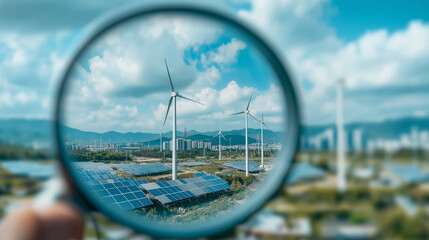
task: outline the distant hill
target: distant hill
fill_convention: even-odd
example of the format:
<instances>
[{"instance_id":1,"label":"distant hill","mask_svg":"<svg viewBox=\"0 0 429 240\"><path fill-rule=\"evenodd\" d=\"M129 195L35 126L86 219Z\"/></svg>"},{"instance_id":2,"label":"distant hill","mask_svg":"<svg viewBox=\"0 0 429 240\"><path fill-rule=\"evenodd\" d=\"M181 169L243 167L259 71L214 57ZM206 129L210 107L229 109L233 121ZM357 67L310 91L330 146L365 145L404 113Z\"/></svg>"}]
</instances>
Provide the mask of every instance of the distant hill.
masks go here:
<instances>
[{"instance_id":1,"label":"distant hill","mask_svg":"<svg viewBox=\"0 0 429 240\"><path fill-rule=\"evenodd\" d=\"M53 147L53 140L52 133L53 135L52 121L39 119L0 119L0 143L12 144L15 145L34 148L41 148L45 149Z\"/></svg>"},{"instance_id":2,"label":"distant hill","mask_svg":"<svg viewBox=\"0 0 429 240\"><path fill-rule=\"evenodd\" d=\"M160 135L159 134L149 133L134 132L122 133L111 131L103 133L87 132L78 130L73 128L67 128L67 141L77 143L80 141L81 144L92 144L97 143L95 144L106 143L129 143L142 142L150 140L159 139Z\"/></svg>"},{"instance_id":3,"label":"distant hill","mask_svg":"<svg viewBox=\"0 0 429 240\"><path fill-rule=\"evenodd\" d=\"M49 120L33 119L0 119L0 143L4 143L35 148L51 148L53 146L53 122ZM403 134L409 134L412 127L429 131L429 118L405 117L403 118L393 119L377 122L357 122L344 125L347 132L351 132L355 129L362 129L367 139L388 138L398 138ZM71 128L66 128L69 133L69 141L77 143L86 144L100 143L100 138L103 143L124 143L149 142L150 146L159 144L159 133L151 133L133 132L123 133L112 131L101 133L80 130ZM199 132L195 130L187 130L187 139L202 141L210 141L217 146L219 138L212 138L218 131ZM306 137L314 136L330 128L336 129L334 124L325 124L327 125L307 126L301 126L301 134ZM236 129L238 130L224 131L222 133L227 139L231 138L231 145L244 144L244 129ZM281 142L282 133L264 129L264 142L269 143L274 143L274 137L277 142ZM249 139L249 143L256 142L257 136L261 130L248 128ZM171 139L172 135L171 131L162 134L165 141ZM225 141L222 137L222 145L229 145L229 140ZM183 131L177 131L178 137L183 137Z\"/></svg>"},{"instance_id":4,"label":"distant hill","mask_svg":"<svg viewBox=\"0 0 429 240\"><path fill-rule=\"evenodd\" d=\"M397 119L390 119L378 122L357 122L353 123L345 124L345 131L349 133L356 129L361 129L367 139L375 139L379 138L388 139L399 138L403 134L409 134L414 126L420 131L429 131L429 118L417 117L404 117ZM333 129L336 133L336 128L335 124L328 124L324 125L302 126L301 129L301 134L307 137L313 136L318 134L328 129Z\"/></svg>"}]
</instances>

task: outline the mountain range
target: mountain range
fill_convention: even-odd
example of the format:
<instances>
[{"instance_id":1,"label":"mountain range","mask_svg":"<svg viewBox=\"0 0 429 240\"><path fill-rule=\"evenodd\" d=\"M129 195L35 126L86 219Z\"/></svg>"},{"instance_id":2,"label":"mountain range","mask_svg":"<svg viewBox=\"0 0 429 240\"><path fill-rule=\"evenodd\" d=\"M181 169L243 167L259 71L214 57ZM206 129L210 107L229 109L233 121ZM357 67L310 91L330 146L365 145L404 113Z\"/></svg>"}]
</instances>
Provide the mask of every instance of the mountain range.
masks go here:
<instances>
[{"instance_id":1,"label":"mountain range","mask_svg":"<svg viewBox=\"0 0 429 240\"><path fill-rule=\"evenodd\" d=\"M0 119L0 143L4 143L35 148L50 148L54 146L53 127L53 121L49 120L35 119ZM377 139L382 138L387 139L398 138L403 134L409 134L412 128L415 127L420 130L424 130L429 131L429 118L423 117L402 117L404 118L390 119L378 122L358 122L350 123L345 125L345 131L350 132L356 129L361 129L366 139ZM159 133L154 133L132 132L123 133L112 131L101 133L80 130L66 127L69 135L68 141L76 143L87 144L100 143L100 139L105 143L133 143L140 142L147 143L158 146L160 137ZM214 145L218 145L218 138L212 138L218 131L199 132L195 130L186 131L187 139L203 141L210 141ZM301 127L301 134L307 138L317 135L330 128L335 131L335 124L326 124L324 125L306 125ZM231 139L231 145L244 144L244 128L221 132L228 139L226 142L222 137L222 145L229 145L229 139ZM282 133L264 129L264 143L273 143L275 138L277 142L281 142ZM257 136L260 130L248 128L249 139L249 143L253 143L257 141ZM163 141L171 140L172 131L163 133ZM178 137L183 137L184 133L182 130L177 132Z\"/></svg>"}]
</instances>

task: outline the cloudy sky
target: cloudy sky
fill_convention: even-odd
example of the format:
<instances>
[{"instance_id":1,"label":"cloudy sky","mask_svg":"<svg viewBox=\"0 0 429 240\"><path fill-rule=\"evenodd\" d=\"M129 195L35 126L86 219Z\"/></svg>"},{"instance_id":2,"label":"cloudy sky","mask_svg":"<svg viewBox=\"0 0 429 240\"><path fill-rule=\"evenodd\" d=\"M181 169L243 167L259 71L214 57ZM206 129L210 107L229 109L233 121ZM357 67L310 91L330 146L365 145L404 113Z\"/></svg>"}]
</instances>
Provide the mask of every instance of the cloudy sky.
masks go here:
<instances>
[{"instance_id":1,"label":"cloudy sky","mask_svg":"<svg viewBox=\"0 0 429 240\"><path fill-rule=\"evenodd\" d=\"M175 91L186 97L202 103L203 106L177 97L177 122L179 129L187 128L202 131L212 131L221 127L225 130L240 129L244 127L243 116L231 116L230 114L244 111L252 95L253 97L249 109L252 115L259 117L264 110L264 121L274 129L279 131L283 125L282 106L283 97L278 83L268 63L247 38L235 29L215 21L193 16L160 14L155 16L139 18L121 25L102 36L93 44L88 49L75 66L69 84L67 97L64 104L66 125L82 130L102 132L109 131L171 131L172 108L166 126L162 129L171 93L165 62L167 59ZM250 119L250 127L258 128L258 123Z\"/></svg>"},{"instance_id":2,"label":"cloudy sky","mask_svg":"<svg viewBox=\"0 0 429 240\"><path fill-rule=\"evenodd\" d=\"M335 81L340 78L346 78L345 101L345 118L346 122L361 121L375 121L403 116L426 116L429 112L427 97L429 90L429 19L428 1L390 1L388 5L371 1L336 1L319 0L303 1L281 0L236 0L211 3L215 7L228 12L251 24L270 41L290 68L300 94L304 121L310 124L329 123L335 121ZM52 118L52 111L58 80L58 74L64 65L66 57L87 32L89 23L124 6L124 2L135 3L135 1L90 1L18 0L0 0L0 118ZM270 96L269 91L275 91L276 85L258 86L241 82L234 74L227 75L224 70L236 67L241 57L252 52L244 40L215 31L204 32L202 40L192 35L189 29L181 29L176 24L170 32L189 32L180 39L173 39L185 55L171 56L171 70L174 75L187 76L195 80L190 83L178 79L177 87L190 96L202 100L202 89L213 90L204 94L215 98L228 89L244 89L234 102L244 102L253 89L259 97ZM109 61L114 61L115 53L111 51L89 57L79 73L98 81L108 72L122 75L117 77L130 79L127 92L138 89L132 84L138 74L148 77L147 72L125 59L116 67L124 69L105 68ZM143 114L137 99L134 104L113 104L109 109L114 117L114 111L130 114ZM159 102L153 110L156 122L168 103L168 84L166 94L161 93L161 84L152 86L160 92L151 98L159 98ZM234 109L218 109L212 113L206 112L198 117L213 120ZM109 90L109 84L104 84L97 90L120 96L123 92ZM162 74L162 59L152 61L158 70L155 74ZM207 46L202 53L191 47L195 45ZM122 130L136 130L142 126L124 126ZM128 52L129 59L133 59L135 52ZM113 35L109 44L115 44L116 39ZM136 96L145 91L135 91ZM106 108L103 114L110 114ZM196 117L189 111L189 117Z\"/></svg>"}]
</instances>

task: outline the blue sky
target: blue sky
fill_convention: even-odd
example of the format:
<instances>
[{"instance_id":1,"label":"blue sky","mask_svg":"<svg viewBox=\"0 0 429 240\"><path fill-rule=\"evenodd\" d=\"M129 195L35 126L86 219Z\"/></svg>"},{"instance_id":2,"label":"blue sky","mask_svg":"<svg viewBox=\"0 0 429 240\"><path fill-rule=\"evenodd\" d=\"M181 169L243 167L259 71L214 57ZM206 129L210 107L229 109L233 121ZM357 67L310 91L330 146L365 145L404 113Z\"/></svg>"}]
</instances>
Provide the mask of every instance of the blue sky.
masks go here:
<instances>
[{"instance_id":1,"label":"blue sky","mask_svg":"<svg viewBox=\"0 0 429 240\"><path fill-rule=\"evenodd\" d=\"M364 33L370 31L374 31L380 29L386 29L391 32L406 28L410 20L422 20L428 23L429 19L428 8L429 10L429 2L424 0L415 0L403 1L399 0L385 1L373 1L369 0L353 1L334 0L332 2L333 8L327 11L326 15L332 17L328 17L328 23L335 27L338 37L346 41L353 41L358 38Z\"/></svg>"},{"instance_id":2,"label":"blue sky","mask_svg":"<svg viewBox=\"0 0 429 240\"><path fill-rule=\"evenodd\" d=\"M429 18L427 1L389 1L389 3L368 1L329 1L325 0L307 1L275 0L237 0L205 3L234 15L251 25L268 39L288 65L300 93L304 122L311 124L329 123L335 121L335 81L339 78L346 78L345 101L345 122L360 121L376 121L404 116L427 116L429 110L427 102L429 69ZM35 1L23 0L17 1L5 0L0 2L0 118L52 118L52 108L58 82L58 75L66 62L66 57L87 32L90 22L117 9L138 1L59 1L47 0ZM218 92L234 79L239 87L253 87L259 89L260 93L269 91L269 86L256 81L248 86L237 80L245 71L238 71L240 67L255 64L248 61L246 48L237 56L240 63L234 67L237 71L222 71L221 80L210 86ZM231 41L230 37L221 37L206 46L208 51ZM258 68L244 76L257 78L265 72ZM207 76L216 77L215 69L206 68ZM196 67L194 78L204 69L198 63ZM128 126L120 130L137 130L142 128ZM198 97L197 93L185 88L185 92ZM189 56L201 54L188 49ZM158 105L152 111L163 108ZM215 63L211 66L221 69ZM133 111L132 106L127 110L123 111ZM171 68L175 66L172 59ZM245 101L244 95L240 101Z\"/></svg>"}]
</instances>

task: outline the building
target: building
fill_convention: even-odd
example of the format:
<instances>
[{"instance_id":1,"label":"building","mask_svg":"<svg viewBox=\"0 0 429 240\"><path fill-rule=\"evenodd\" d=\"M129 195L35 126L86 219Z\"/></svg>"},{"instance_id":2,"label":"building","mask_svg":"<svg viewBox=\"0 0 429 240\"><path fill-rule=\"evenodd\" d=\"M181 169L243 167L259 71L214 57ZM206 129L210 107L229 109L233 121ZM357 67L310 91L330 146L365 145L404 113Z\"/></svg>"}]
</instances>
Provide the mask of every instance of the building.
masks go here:
<instances>
[{"instance_id":1,"label":"building","mask_svg":"<svg viewBox=\"0 0 429 240\"><path fill-rule=\"evenodd\" d=\"M286 224L286 217L279 215L268 209L263 209L248 221L246 223L242 224L237 227L238 235L238 239L258 239L271 237L285 239L283 238L292 237L303 238L311 236L312 232L310 220L307 218L302 218L291 220L290 224Z\"/></svg>"},{"instance_id":2,"label":"building","mask_svg":"<svg viewBox=\"0 0 429 240\"><path fill-rule=\"evenodd\" d=\"M177 139L176 140L176 150L180 151L197 149L210 148L211 148L211 142L193 141L189 139L179 138ZM169 141L164 141L163 144L163 149L166 150L172 150L172 145L171 140Z\"/></svg>"},{"instance_id":3,"label":"building","mask_svg":"<svg viewBox=\"0 0 429 240\"><path fill-rule=\"evenodd\" d=\"M354 151L362 151L363 149L363 145L362 130L360 129L355 129L353 132L353 143L353 147Z\"/></svg>"}]
</instances>

